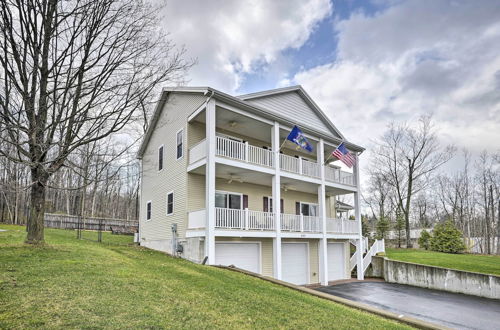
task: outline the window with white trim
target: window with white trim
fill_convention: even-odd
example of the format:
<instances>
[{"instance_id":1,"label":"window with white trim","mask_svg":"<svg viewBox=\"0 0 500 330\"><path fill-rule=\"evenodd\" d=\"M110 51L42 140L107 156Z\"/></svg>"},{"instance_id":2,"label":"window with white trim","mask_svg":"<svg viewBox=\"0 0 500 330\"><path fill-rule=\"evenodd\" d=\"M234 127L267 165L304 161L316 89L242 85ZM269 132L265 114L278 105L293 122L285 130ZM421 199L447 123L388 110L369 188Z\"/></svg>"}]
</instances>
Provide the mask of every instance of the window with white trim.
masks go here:
<instances>
[{"instance_id":1,"label":"window with white trim","mask_svg":"<svg viewBox=\"0 0 500 330\"><path fill-rule=\"evenodd\" d=\"M176 159L179 159L183 157L183 131L182 129L176 133Z\"/></svg>"},{"instance_id":2,"label":"window with white trim","mask_svg":"<svg viewBox=\"0 0 500 330\"><path fill-rule=\"evenodd\" d=\"M219 208L242 209L243 205L243 195L239 193L235 193L220 191L216 191L215 198L215 206Z\"/></svg>"},{"instance_id":3,"label":"window with white trim","mask_svg":"<svg viewBox=\"0 0 500 330\"><path fill-rule=\"evenodd\" d=\"M174 210L174 194L175 193L171 192L167 194L166 206L167 214L168 215L169 215L173 214Z\"/></svg>"},{"instance_id":4,"label":"window with white trim","mask_svg":"<svg viewBox=\"0 0 500 330\"><path fill-rule=\"evenodd\" d=\"M152 205L151 201L148 201L146 207L146 220L151 220L152 212Z\"/></svg>"},{"instance_id":5,"label":"window with white trim","mask_svg":"<svg viewBox=\"0 0 500 330\"><path fill-rule=\"evenodd\" d=\"M164 147L163 145L159 147L158 152L158 171L161 171L163 168L164 151Z\"/></svg>"},{"instance_id":6,"label":"window with white trim","mask_svg":"<svg viewBox=\"0 0 500 330\"><path fill-rule=\"evenodd\" d=\"M301 202L300 204L301 210L301 214L305 216L318 216L318 204L308 203Z\"/></svg>"}]
</instances>

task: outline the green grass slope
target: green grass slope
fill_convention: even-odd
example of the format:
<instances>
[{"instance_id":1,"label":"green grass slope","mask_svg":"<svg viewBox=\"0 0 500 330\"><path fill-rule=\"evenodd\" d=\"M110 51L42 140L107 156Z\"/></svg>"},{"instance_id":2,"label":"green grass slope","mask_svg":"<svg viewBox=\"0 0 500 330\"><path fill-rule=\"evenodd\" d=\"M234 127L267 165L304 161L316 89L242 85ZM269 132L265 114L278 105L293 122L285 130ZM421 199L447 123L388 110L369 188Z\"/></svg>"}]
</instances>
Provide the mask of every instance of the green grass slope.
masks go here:
<instances>
[{"instance_id":1,"label":"green grass slope","mask_svg":"<svg viewBox=\"0 0 500 330\"><path fill-rule=\"evenodd\" d=\"M8 229L0 234L0 328L113 328L117 329L136 328L239 328L357 328L384 329L405 328L406 326L371 314L359 311L232 271L194 264L184 260L172 258L164 254L131 245L131 237L105 235L103 243L75 239L75 232L51 229L46 230L47 247L31 247L23 244L25 233L23 227L0 225L0 229Z\"/></svg>"},{"instance_id":2,"label":"green grass slope","mask_svg":"<svg viewBox=\"0 0 500 330\"><path fill-rule=\"evenodd\" d=\"M386 249L386 254L390 259L434 266L454 269L482 273L496 275L500 276L500 256L494 255L459 254L452 254L416 249Z\"/></svg>"}]
</instances>

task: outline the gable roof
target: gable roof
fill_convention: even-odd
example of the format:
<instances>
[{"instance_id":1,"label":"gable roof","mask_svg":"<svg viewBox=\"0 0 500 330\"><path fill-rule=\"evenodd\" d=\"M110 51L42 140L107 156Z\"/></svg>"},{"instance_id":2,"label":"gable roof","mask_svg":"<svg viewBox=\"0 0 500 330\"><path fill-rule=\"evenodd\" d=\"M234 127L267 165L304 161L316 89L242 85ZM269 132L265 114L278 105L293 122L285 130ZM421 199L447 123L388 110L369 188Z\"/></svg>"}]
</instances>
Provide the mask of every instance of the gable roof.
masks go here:
<instances>
[{"instance_id":1,"label":"gable roof","mask_svg":"<svg viewBox=\"0 0 500 330\"><path fill-rule=\"evenodd\" d=\"M300 121L300 126L302 130L308 133L334 141L338 143L344 142L349 149L355 151L363 152L365 148L347 141L344 137L323 112L303 89L301 86L295 86L270 90L236 97L222 92L210 87L183 87L164 87L161 93L161 96L157 104L146 133L137 153L137 158L142 158L150 138L170 93L197 93L205 95L208 99L213 97L219 100L239 107L268 119L284 122L290 125L299 124L298 120L291 118L289 114L279 111L275 106L273 110L263 103L269 103L265 99L272 96L277 96L276 100L286 109L285 100L295 100L297 106L301 106L304 111L314 112L313 116L320 119L321 123L319 127L311 123L305 125ZM297 101L297 97L285 95L292 92L298 94L302 101ZM309 107L307 110L303 107L306 105ZM286 96L281 99L280 94Z\"/></svg>"},{"instance_id":2,"label":"gable roof","mask_svg":"<svg viewBox=\"0 0 500 330\"><path fill-rule=\"evenodd\" d=\"M282 116L284 115L294 120L298 124L307 126L321 131L326 134L332 134L335 138L345 139L341 132L335 126L301 86L299 85L289 87L281 88L243 95L237 97L249 103L272 111Z\"/></svg>"}]
</instances>

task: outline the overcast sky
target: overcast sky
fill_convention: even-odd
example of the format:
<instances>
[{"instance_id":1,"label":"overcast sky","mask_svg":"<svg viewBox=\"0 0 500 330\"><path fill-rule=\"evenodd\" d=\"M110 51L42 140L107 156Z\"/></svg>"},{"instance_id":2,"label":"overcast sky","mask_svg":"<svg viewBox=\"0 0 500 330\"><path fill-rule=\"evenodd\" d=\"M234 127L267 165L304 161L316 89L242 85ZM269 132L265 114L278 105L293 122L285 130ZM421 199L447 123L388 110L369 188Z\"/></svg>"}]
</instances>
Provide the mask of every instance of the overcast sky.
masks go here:
<instances>
[{"instance_id":1,"label":"overcast sky","mask_svg":"<svg viewBox=\"0 0 500 330\"><path fill-rule=\"evenodd\" d=\"M370 140L380 135L391 120L411 122L423 114L432 114L438 125L442 142L479 151L485 149L493 152L500 150L500 0L477 0L463 1L418 0L410 1L388 0L358 1L354 0L330 1L326 0L248 1L195 1L169 0L165 9L164 20L167 29L176 43L187 48L188 56L197 57L198 63L189 73L189 85L210 86L232 94L241 94L290 85L301 84L349 140L369 148Z\"/></svg>"}]
</instances>

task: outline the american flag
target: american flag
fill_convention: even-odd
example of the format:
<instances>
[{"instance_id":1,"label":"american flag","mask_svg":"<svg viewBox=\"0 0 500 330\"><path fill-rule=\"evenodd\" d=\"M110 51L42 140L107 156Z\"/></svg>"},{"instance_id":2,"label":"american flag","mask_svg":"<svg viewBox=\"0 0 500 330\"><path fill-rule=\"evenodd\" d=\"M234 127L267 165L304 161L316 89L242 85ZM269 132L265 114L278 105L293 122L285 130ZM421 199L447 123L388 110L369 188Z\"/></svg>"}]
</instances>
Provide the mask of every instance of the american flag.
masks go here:
<instances>
[{"instance_id":1,"label":"american flag","mask_svg":"<svg viewBox=\"0 0 500 330\"><path fill-rule=\"evenodd\" d=\"M331 154L340 160L350 168L356 163L356 161L355 156L348 151L344 144L345 143L341 143Z\"/></svg>"}]
</instances>

